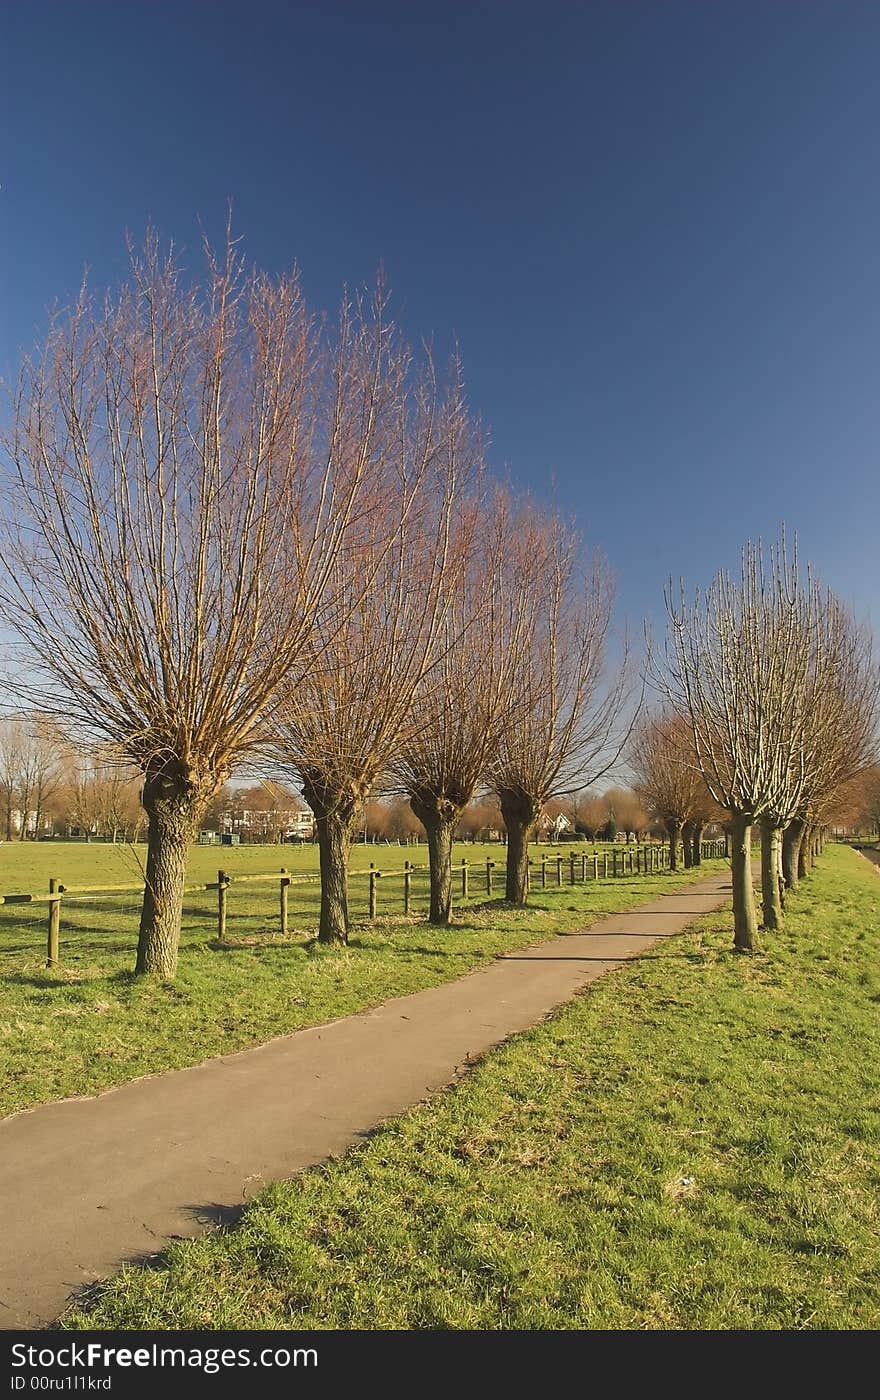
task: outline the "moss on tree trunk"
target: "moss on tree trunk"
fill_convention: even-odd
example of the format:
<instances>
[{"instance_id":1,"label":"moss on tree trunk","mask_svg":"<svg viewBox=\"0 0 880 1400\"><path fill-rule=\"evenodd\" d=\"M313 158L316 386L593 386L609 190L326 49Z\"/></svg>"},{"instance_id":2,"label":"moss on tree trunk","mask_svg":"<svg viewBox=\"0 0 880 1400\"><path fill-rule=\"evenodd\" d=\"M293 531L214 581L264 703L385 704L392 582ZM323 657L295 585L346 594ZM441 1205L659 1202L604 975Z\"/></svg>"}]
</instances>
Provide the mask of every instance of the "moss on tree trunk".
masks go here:
<instances>
[{"instance_id":1,"label":"moss on tree trunk","mask_svg":"<svg viewBox=\"0 0 880 1400\"><path fill-rule=\"evenodd\" d=\"M780 850L782 838L782 827L770 817L763 817L761 821L761 870L762 892L762 920L764 928L771 930L777 930L784 927L784 914L782 906L780 884Z\"/></svg>"},{"instance_id":2,"label":"moss on tree trunk","mask_svg":"<svg viewBox=\"0 0 880 1400\"><path fill-rule=\"evenodd\" d=\"M751 952L757 945L757 916L752 878L751 855L751 842L752 826L751 817L746 814L736 814L730 822L730 839L735 949L740 952Z\"/></svg>"},{"instance_id":3,"label":"moss on tree trunk","mask_svg":"<svg viewBox=\"0 0 880 1400\"><path fill-rule=\"evenodd\" d=\"M800 873L801 846L805 825L803 819L795 818L786 828L783 834L782 847L782 866L785 885L788 890L797 891Z\"/></svg>"}]
</instances>

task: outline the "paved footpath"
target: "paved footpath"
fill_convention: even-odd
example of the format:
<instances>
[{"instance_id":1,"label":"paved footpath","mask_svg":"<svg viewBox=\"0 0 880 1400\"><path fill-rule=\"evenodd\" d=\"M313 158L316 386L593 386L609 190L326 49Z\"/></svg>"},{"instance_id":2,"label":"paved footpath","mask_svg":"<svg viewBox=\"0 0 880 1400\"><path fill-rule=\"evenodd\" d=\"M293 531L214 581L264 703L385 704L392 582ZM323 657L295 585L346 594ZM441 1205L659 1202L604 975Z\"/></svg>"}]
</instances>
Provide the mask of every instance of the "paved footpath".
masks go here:
<instances>
[{"instance_id":1,"label":"paved footpath","mask_svg":"<svg viewBox=\"0 0 880 1400\"><path fill-rule=\"evenodd\" d=\"M474 1059L512 1035L533 1025L589 983L729 900L730 874L722 873L619 915L608 916L584 932L555 938L510 954L458 980L391 1001L357 1015L283 1036L259 1047L136 1081L95 1097L45 1105L0 1121L0 1328L38 1328L56 1319L79 1286L116 1272L125 1260L142 1260L161 1251L171 1238L194 1235L220 1221L234 1218L236 1208L266 1184L343 1152L377 1125L451 1084Z\"/></svg>"}]
</instances>

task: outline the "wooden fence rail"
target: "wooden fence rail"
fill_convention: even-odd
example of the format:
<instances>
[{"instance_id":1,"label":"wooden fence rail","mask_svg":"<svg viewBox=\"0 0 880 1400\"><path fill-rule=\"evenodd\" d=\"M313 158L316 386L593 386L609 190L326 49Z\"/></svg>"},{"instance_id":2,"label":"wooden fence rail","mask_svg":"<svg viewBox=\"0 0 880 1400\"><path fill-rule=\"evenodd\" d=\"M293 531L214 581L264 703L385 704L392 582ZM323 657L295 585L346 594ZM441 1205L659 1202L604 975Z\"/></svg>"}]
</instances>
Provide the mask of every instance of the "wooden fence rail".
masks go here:
<instances>
[{"instance_id":1,"label":"wooden fence rail","mask_svg":"<svg viewBox=\"0 0 880 1400\"><path fill-rule=\"evenodd\" d=\"M574 851L530 858L528 864L528 885L539 882L541 889L562 888L566 872L568 886L633 875L658 873L669 870L669 851L667 845L657 844L616 848L610 853ZM235 885L275 882L279 890L279 925L282 939L289 936L289 903L291 889L298 885L314 884L321 879L318 873L293 874L283 866L280 871L233 876L220 869L216 881L185 886L184 894L217 891L217 939L225 943L230 889ZM47 967L59 965L62 902L64 897L94 894L144 893L144 884L66 886L53 877L46 894L14 893L0 895L0 905L46 903L48 907L47 928ZM369 920L377 918L379 881L402 880L403 914L411 914L413 877L428 872L429 867L406 860L402 869L380 871L371 863L367 870L350 870L349 880L367 879ZM471 874L482 870L486 896L492 897L494 886L493 873L499 863L489 857L481 862L462 859L454 868L459 873L461 900L469 899ZM726 856L724 840L701 842L701 858L710 859Z\"/></svg>"}]
</instances>

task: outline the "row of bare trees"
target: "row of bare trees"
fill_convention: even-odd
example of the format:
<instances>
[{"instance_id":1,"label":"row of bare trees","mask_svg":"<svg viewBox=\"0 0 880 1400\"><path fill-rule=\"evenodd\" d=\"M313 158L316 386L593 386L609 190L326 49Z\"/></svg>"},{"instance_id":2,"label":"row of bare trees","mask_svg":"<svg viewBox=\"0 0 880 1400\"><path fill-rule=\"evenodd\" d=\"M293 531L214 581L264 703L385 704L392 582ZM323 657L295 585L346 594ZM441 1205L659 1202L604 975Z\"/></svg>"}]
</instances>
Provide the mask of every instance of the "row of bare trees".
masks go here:
<instances>
[{"instance_id":1,"label":"row of bare trees","mask_svg":"<svg viewBox=\"0 0 880 1400\"><path fill-rule=\"evenodd\" d=\"M459 368L439 384L429 355L414 356L387 317L385 293L345 299L335 321L309 313L296 273L272 279L247 267L231 237L220 257L205 247L206 275L198 282L150 232L143 251L131 250L131 277L120 290L99 300L85 287L72 309L55 317L43 348L23 367L6 444L7 464L1 593L7 627L16 638L11 667L17 704L28 703L140 774L148 850L136 971L168 978L175 973L187 854L208 805L236 767L258 755L300 786L316 818L323 881L319 939L337 944L348 940L346 880L349 843L370 793L381 783L407 795L429 834L432 919L448 921L452 829L478 787L496 794L508 829L507 898L526 900L528 850L543 803L607 771L621 745L627 668L604 678L612 596L602 561L584 559L577 536L557 517L490 484L479 429L466 409Z\"/></svg>"},{"instance_id":2,"label":"row of bare trees","mask_svg":"<svg viewBox=\"0 0 880 1400\"><path fill-rule=\"evenodd\" d=\"M784 538L767 552L751 543L744 548L739 579L720 572L704 595L698 593L693 601L667 593L669 628L664 656L654 658L653 675L669 713L643 726L636 752L636 768L654 783L655 800L666 803L670 827L711 802L726 813L731 834L735 946L744 952L755 946L757 919L751 872L752 829L757 823L761 836L762 918L766 929L783 927L784 888L796 889L800 874L809 869L817 841L845 787L867 770L876 758L880 677L869 634L830 591L799 569L796 550L789 556ZM665 762L651 762L658 746Z\"/></svg>"},{"instance_id":3,"label":"row of bare trees","mask_svg":"<svg viewBox=\"0 0 880 1400\"><path fill-rule=\"evenodd\" d=\"M145 823L137 775L117 761L115 754L98 749L77 750L66 739L58 724L44 714L11 716L0 724L0 840L35 838L56 828L111 840L136 840Z\"/></svg>"}]
</instances>

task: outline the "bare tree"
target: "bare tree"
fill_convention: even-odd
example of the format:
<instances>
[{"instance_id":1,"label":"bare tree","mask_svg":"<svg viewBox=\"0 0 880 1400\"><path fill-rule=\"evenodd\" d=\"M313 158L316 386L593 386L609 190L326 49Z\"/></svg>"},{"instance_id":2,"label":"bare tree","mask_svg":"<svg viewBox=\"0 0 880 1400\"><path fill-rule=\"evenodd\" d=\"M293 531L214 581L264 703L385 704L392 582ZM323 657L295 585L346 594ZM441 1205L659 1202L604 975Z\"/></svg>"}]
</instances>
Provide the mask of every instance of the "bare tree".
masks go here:
<instances>
[{"instance_id":1,"label":"bare tree","mask_svg":"<svg viewBox=\"0 0 880 1400\"><path fill-rule=\"evenodd\" d=\"M810 679L804 689L804 723L800 800L783 831L781 858L785 887L796 890L801 872L807 873L811 862L812 832L824 826L844 793L870 771L878 753L878 716L880 712L880 668L875 660L871 632L859 624L831 592L822 595L810 655Z\"/></svg>"},{"instance_id":2,"label":"bare tree","mask_svg":"<svg viewBox=\"0 0 880 1400\"><path fill-rule=\"evenodd\" d=\"M508 568L512 584L524 560L541 561L535 577L529 641L518 662L517 704L513 722L504 728L488 773L490 785L498 797L507 830L506 899L520 906L527 901L529 848L544 802L604 775L616 760L629 730L622 721L627 695L627 672L625 664L605 683L606 647L611 623L612 587L608 572L598 555L584 565L577 536L557 518L542 515L527 501L512 528Z\"/></svg>"},{"instance_id":3,"label":"bare tree","mask_svg":"<svg viewBox=\"0 0 880 1400\"><path fill-rule=\"evenodd\" d=\"M41 708L52 709L89 740L107 741L142 773L148 828L147 875L135 970L169 979L175 973L187 852L205 806L249 744L287 676L317 662L311 622L327 592L347 526L356 512L370 460L371 397L379 365L366 375L358 352L360 323L345 312L333 346L306 311L296 274L275 279L247 270L231 239L219 260L208 248L202 285L186 279L172 250L165 254L151 232L142 254L131 251L131 280L100 303L84 289L71 312L54 320L41 353L23 367L7 449L12 468L0 595ZM367 424L352 452L351 420Z\"/></svg>"},{"instance_id":4,"label":"bare tree","mask_svg":"<svg viewBox=\"0 0 880 1400\"><path fill-rule=\"evenodd\" d=\"M63 738L51 717L38 713L27 713L5 720L0 731L0 797L7 841L16 833L21 841L38 836L43 829L47 808L63 783Z\"/></svg>"},{"instance_id":5,"label":"bare tree","mask_svg":"<svg viewBox=\"0 0 880 1400\"><path fill-rule=\"evenodd\" d=\"M457 824L496 754L503 729L515 724L522 662L538 619L535 615L535 570L541 566L541 559L522 557L514 575L508 568L511 532L515 528L516 510L508 492L497 490L489 501L474 500L467 512L460 512L458 543L464 557L449 593L450 603L439 644L439 659L424 678L414 699L421 721L407 733L392 762L393 778L408 795L412 809L425 829L428 841L430 876L430 922L441 926L450 922L452 895L452 843ZM479 527L479 548L471 547L474 525ZM480 449L475 443L474 458L479 461Z\"/></svg>"},{"instance_id":6,"label":"bare tree","mask_svg":"<svg viewBox=\"0 0 880 1400\"><path fill-rule=\"evenodd\" d=\"M469 467L458 386L438 405L431 364L414 374L406 348L399 343L389 351L391 392L383 408L370 468L380 503L348 543L335 564L333 600L319 610L314 633L315 658L298 684L289 689L275 719L269 750L282 768L297 775L305 798L315 815L321 870L320 942L341 945L348 941L347 868L352 832L365 803L404 735L426 721L415 709L415 698L428 669L435 663L448 611L450 575L458 565L451 546L453 511Z\"/></svg>"},{"instance_id":7,"label":"bare tree","mask_svg":"<svg viewBox=\"0 0 880 1400\"><path fill-rule=\"evenodd\" d=\"M757 820L763 825L762 882L765 926L778 927L782 919L780 889L781 832L803 803L809 772L808 716L828 700L829 675L824 662L829 600L810 579L802 588L796 556L788 558L784 541L770 550L767 563L761 546L749 543L743 552L739 581L719 572L706 594L688 605L682 588L678 605L666 591L670 624L664 665L653 668L661 690L691 728L695 755L713 799L730 814L735 934L735 947L743 952L754 948L757 926L751 871L751 830Z\"/></svg>"},{"instance_id":8,"label":"bare tree","mask_svg":"<svg viewBox=\"0 0 880 1400\"><path fill-rule=\"evenodd\" d=\"M629 761L634 774L638 793L651 815L662 823L668 839L670 870L677 871L679 843L686 828L692 828L705 803L705 784L694 754L689 725L674 712L663 715L645 715L635 727L630 746ZM685 866L692 865L692 831L688 829L684 852Z\"/></svg>"}]
</instances>

